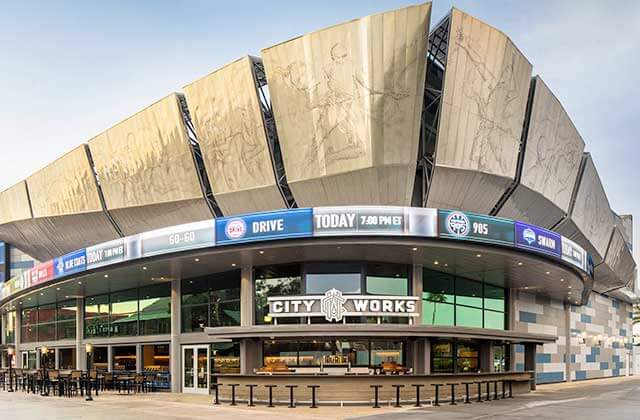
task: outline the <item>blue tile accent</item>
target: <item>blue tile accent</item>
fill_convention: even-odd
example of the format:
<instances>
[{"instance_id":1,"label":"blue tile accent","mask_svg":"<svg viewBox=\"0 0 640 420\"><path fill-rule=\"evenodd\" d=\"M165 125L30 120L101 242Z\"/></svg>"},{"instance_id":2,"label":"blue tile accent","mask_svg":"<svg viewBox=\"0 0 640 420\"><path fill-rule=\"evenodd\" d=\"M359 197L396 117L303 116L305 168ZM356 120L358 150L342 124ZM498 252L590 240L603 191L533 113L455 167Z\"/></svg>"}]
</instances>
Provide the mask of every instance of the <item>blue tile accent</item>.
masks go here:
<instances>
[{"instance_id":1,"label":"blue tile accent","mask_svg":"<svg viewBox=\"0 0 640 420\"><path fill-rule=\"evenodd\" d=\"M571 354L571 363L576 363L576 356L575 354Z\"/></svg>"},{"instance_id":2,"label":"blue tile accent","mask_svg":"<svg viewBox=\"0 0 640 420\"><path fill-rule=\"evenodd\" d=\"M562 372L538 372L540 373L536 373L536 383L540 383L561 382L564 381L564 373Z\"/></svg>"},{"instance_id":3,"label":"blue tile accent","mask_svg":"<svg viewBox=\"0 0 640 420\"><path fill-rule=\"evenodd\" d=\"M613 342L612 343L612 348L616 349L619 348L620 348L619 343L615 341Z\"/></svg>"},{"instance_id":4,"label":"blue tile accent","mask_svg":"<svg viewBox=\"0 0 640 420\"><path fill-rule=\"evenodd\" d=\"M577 329L572 329L570 330L572 335L579 336L581 334L581 330Z\"/></svg>"},{"instance_id":5,"label":"blue tile accent","mask_svg":"<svg viewBox=\"0 0 640 420\"><path fill-rule=\"evenodd\" d=\"M12 260L10 264L10 269L26 269L33 268L34 266L34 262L33 260L21 261L14 261Z\"/></svg>"},{"instance_id":6,"label":"blue tile accent","mask_svg":"<svg viewBox=\"0 0 640 420\"><path fill-rule=\"evenodd\" d=\"M515 368L515 370L519 372L523 372L524 370L524 363L516 363Z\"/></svg>"},{"instance_id":7,"label":"blue tile accent","mask_svg":"<svg viewBox=\"0 0 640 420\"><path fill-rule=\"evenodd\" d=\"M515 351L518 353L524 353L524 345L522 344L516 344L515 347Z\"/></svg>"},{"instance_id":8,"label":"blue tile accent","mask_svg":"<svg viewBox=\"0 0 640 420\"><path fill-rule=\"evenodd\" d=\"M589 363L595 363L596 361L596 355L592 354L588 355L586 355L586 362Z\"/></svg>"},{"instance_id":9,"label":"blue tile accent","mask_svg":"<svg viewBox=\"0 0 640 420\"><path fill-rule=\"evenodd\" d=\"M615 376L620 376L620 370L618 369L613 369L612 371L612 375Z\"/></svg>"},{"instance_id":10,"label":"blue tile accent","mask_svg":"<svg viewBox=\"0 0 640 420\"><path fill-rule=\"evenodd\" d=\"M524 311L520 311L519 314L519 318L520 322L532 323L536 323L536 314L534 313Z\"/></svg>"},{"instance_id":11,"label":"blue tile accent","mask_svg":"<svg viewBox=\"0 0 640 420\"><path fill-rule=\"evenodd\" d=\"M620 361L620 356L618 355L612 355L612 361L616 363Z\"/></svg>"},{"instance_id":12,"label":"blue tile accent","mask_svg":"<svg viewBox=\"0 0 640 420\"><path fill-rule=\"evenodd\" d=\"M591 347L591 354L594 355L600 355L600 347Z\"/></svg>"},{"instance_id":13,"label":"blue tile accent","mask_svg":"<svg viewBox=\"0 0 640 420\"><path fill-rule=\"evenodd\" d=\"M609 366L608 362L600 362L600 368L601 370L605 370L609 368Z\"/></svg>"},{"instance_id":14,"label":"blue tile accent","mask_svg":"<svg viewBox=\"0 0 640 420\"><path fill-rule=\"evenodd\" d=\"M550 363L551 361L551 354L547 353L537 353L536 356L536 363Z\"/></svg>"},{"instance_id":15,"label":"blue tile accent","mask_svg":"<svg viewBox=\"0 0 640 420\"><path fill-rule=\"evenodd\" d=\"M620 306L620 302L615 299L612 299L612 304L613 308L619 308Z\"/></svg>"},{"instance_id":16,"label":"blue tile accent","mask_svg":"<svg viewBox=\"0 0 640 420\"><path fill-rule=\"evenodd\" d=\"M620 329L620 335L624 337L628 336L627 335L627 333L626 329Z\"/></svg>"},{"instance_id":17,"label":"blue tile accent","mask_svg":"<svg viewBox=\"0 0 640 420\"><path fill-rule=\"evenodd\" d=\"M585 314L581 314L581 322L586 323L591 323L591 316Z\"/></svg>"},{"instance_id":18,"label":"blue tile accent","mask_svg":"<svg viewBox=\"0 0 640 420\"><path fill-rule=\"evenodd\" d=\"M585 380L586 378L586 371L580 370L575 372L575 376L576 380Z\"/></svg>"}]
</instances>

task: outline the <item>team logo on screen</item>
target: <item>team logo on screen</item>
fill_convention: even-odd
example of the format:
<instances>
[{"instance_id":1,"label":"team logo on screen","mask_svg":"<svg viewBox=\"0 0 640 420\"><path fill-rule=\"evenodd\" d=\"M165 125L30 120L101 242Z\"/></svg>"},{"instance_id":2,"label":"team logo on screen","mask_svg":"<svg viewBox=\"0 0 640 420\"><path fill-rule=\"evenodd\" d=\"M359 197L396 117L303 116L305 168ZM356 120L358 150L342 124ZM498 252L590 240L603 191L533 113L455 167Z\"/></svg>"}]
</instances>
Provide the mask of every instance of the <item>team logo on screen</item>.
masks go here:
<instances>
[{"instance_id":1,"label":"team logo on screen","mask_svg":"<svg viewBox=\"0 0 640 420\"><path fill-rule=\"evenodd\" d=\"M341 291L334 288L327 291L324 296L321 300L321 310L324 315L326 320L329 321L335 320L337 322L341 321L343 317L345 310L343 306L346 300L342 295Z\"/></svg>"},{"instance_id":2,"label":"team logo on screen","mask_svg":"<svg viewBox=\"0 0 640 420\"><path fill-rule=\"evenodd\" d=\"M449 233L455 236L460 237L465 237L469 233L470 225L469 220L466 215L460 212L452 212L447 216L446 221L446 228Z\"/></svg>"},{"instance_id":3,"label":"team logo on screen","mask_svg":"<svg viewBox=\"0 0 640 420\"><path fill-rule=\"evenodd\" d=\"M523 239L530 245L536 241L536 234L532 229L528 228L527 228L523 230L522 235Z\"/></svg>"},{"instance_id":4,"label":"team logo on screen","mask_svg":"<svg viewBox=\"0 0 640 420\"><path fill-rule=\"evenodd\" d=\"M246 230L246 224L243 219L235 218L237 219L232 219L228 221L225 227L225 232L228 238L233 239L238 239L244 237Z\"/></svg>"}]
</instances>

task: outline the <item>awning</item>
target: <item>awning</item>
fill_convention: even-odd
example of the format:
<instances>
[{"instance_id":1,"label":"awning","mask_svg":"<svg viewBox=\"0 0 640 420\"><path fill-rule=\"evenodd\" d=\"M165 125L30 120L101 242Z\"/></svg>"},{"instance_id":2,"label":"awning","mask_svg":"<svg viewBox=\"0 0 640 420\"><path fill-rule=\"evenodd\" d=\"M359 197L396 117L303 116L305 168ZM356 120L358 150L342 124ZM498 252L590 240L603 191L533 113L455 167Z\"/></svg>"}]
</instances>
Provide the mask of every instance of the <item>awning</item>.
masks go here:
<instances>
[{"instance_id":1,"label":"awning","mask_svg":"<svg viewBox=\"0 0 640 420\"><path fill-rule=\"evenodd\" d=\"M255 339L296 338L307 337L311 338L326 337L342 337L346 336L363 337L416 338L425 337L494 340L515 343L534 343L539 344L555 342L558 337L553 335L525 333L513 330L499 330L478 328L396 324L288 324L286 325L273 325L238 327L225 327L205 328L205 333L216 339Z\"/></svg>"}]
</instances>

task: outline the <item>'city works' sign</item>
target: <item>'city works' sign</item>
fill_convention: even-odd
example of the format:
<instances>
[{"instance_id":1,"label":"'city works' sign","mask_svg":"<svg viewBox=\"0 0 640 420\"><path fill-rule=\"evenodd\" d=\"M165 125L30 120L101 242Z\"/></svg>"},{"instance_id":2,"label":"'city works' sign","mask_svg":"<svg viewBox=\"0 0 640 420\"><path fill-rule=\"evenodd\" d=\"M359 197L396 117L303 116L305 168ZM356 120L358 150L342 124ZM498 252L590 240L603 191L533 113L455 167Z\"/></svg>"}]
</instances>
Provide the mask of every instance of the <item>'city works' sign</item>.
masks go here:
<instances>
[{"instance_id":1,"label":"'city works' sign","mask_svg":"<svg viewBox=\"0 0 640 420\"><path fill-rule=\"evenodd\" d=\"M346 316L383 316L418 317L416 303L419 298L410 296L385 296L363 295L343 295L341 291L336 289L330 289L324 295L302 296L268 297L269 314L272 318L297 317L323 317L328 321L340 322Z\"/></svg>"}]
</instances>

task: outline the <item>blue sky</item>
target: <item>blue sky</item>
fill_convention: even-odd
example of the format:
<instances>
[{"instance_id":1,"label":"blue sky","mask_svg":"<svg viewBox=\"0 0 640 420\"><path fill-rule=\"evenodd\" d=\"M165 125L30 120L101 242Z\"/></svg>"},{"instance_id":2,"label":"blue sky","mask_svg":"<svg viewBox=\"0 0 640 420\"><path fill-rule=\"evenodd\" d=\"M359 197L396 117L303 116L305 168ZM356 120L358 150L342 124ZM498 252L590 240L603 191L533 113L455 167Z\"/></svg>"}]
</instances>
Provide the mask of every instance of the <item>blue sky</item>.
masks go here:
<instances>
[{"instance_id":1,"label":"blue sky","mask_svg":"<svg viewBox=\"0 0 640 420\"><path fill-rule=\"evenodd\" d=\"M300 1L110 1L3 1L0 22L0 90L4 96L0 104L0 190L7 188L74 147L167 94L227 63L247 54L259 55L260 49L299 35L346 20L410 4L400 0ZM534 65L534 73L540 74L567 109L593 156L613 208L616 212L636 214L636 232L640 232L639 144L636 133L640 132L638 71L640 63L640 1L508 1L504 0L464 1L435 0L432 21L436 23L453 5L506 32Z\"/></svg>"}]
</instances>

